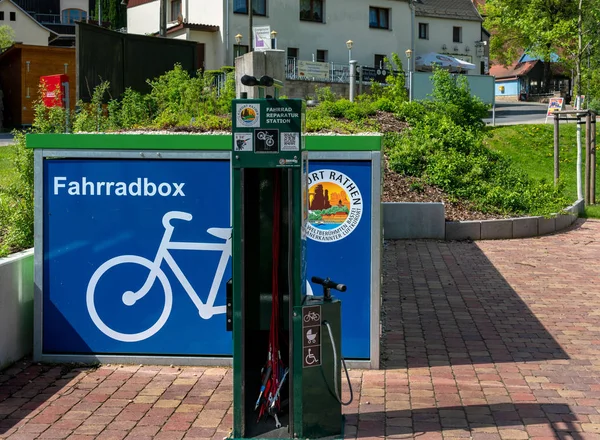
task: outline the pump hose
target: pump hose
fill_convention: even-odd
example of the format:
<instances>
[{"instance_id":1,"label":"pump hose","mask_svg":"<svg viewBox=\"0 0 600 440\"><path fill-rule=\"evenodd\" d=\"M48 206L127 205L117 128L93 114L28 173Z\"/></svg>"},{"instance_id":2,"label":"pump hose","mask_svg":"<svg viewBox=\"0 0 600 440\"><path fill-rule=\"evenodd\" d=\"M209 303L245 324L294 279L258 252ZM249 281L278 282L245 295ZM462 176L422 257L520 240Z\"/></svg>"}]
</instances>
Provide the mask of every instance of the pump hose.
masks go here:
<instances>
[{"instance_id":1,"label":"pump hose","mask_svg":"<svg viewBox=\"0 0 600 440\"><path fill-rule=\"evenodd\" d=\"M327 328L332 346L333 355L334 359L334 382L335 396L339 403L345 406L350 405L353 400L353 391L349 376L348 370L346 366L345 361L343 357L341 358L341 362L344 368L346 377L350 392L350 400L347 402L343 402L338 388L338 376L339 378L338 369L337 350L329 323L330 322L324 321L323 323Z\"/></svg>"}]
</instances>

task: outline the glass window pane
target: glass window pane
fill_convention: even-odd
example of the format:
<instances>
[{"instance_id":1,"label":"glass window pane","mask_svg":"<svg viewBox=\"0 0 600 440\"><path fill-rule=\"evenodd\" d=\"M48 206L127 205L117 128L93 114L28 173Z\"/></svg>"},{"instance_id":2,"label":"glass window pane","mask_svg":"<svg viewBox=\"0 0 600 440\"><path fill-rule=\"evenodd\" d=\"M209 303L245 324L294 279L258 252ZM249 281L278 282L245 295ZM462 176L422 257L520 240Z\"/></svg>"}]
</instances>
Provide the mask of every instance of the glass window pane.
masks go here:
<instances>
[{"instance_id":1,"label":"glass window pane","mask_svg":"<svg viewBox=\"0 0 600 440\"><path fill-rule=\"evenodd\" d=\"M369 23L371 27L377 27L378 22L377 18L377 10L373 8L370 8L369 19Z\"/></svg>"},{"instance_id":2,"label":"glass window pane","mask_svg":"<svg viewBox=\"0 0 600 440\"><path fill-rule=\"evenodd\" d=\"M379 22L379 27L384 28L388 28L388 10L384 9L380 9L379 14L380 17Z\"/></svg>"},{"instance_id":3,"label":"glass window pane","mask_svg":"<svg viewBox=\"0 0 600 440\"><path fill-rule=\"evenodd\" d=\"M234 12L241 13L247 13L247 0L234 0Z\"/></svg>"},{"instance_id":4,"label":"glass window pane","mask_svg":"<svg viewBox=\"0 0 600 440\"><path fill-rule=\"evenodd\" d=\"M323 5L321 0L314 0L313 6L315 19L318 21L322 21L323 19Z\"/></svg>"},{"instance_id":5,"label":"glass window pane","mask_svg":"<svg viewBox=\"0 0 600 440\"><path fill-rule=\"evenodd\" d=\"M257 14L258 15L266 15L266 0L253 0L253 13Z\"/></svg>"}]
</instances>

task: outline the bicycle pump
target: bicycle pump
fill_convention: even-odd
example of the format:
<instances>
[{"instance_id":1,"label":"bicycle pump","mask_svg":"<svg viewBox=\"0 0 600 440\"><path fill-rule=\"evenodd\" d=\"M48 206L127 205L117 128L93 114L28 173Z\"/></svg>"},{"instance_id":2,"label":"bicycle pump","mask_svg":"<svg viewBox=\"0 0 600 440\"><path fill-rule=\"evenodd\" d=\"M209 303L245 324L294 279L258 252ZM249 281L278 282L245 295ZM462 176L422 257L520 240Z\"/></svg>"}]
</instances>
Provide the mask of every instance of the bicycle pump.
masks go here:
<instances>
[{"instance_id":1,"label":"bicycle pump","mask_svg":"<svg viewBox=\"0 0 600 440\"><path fill-rule=\"evenodd\" d=\"M237 99L232 102L233 145L231 158L232 174L233 277L227 288L227 327L233 334L233 402L234 406L232 439L259 438L321 438L341 435L343 430L341 406L341 302L330 295L330 289L346 290L344 286L314 277L312 282L324 285L324 297L306 296L306 240L305 227L309 219L308 157L304 147L305 101L297 99L277 99L281 82L268 77L257 78L245 76L241 79L244 85L261 87L260 99ZM275 87L275 98L264 98L264 87Z\"/></svg>"}]
</instances>

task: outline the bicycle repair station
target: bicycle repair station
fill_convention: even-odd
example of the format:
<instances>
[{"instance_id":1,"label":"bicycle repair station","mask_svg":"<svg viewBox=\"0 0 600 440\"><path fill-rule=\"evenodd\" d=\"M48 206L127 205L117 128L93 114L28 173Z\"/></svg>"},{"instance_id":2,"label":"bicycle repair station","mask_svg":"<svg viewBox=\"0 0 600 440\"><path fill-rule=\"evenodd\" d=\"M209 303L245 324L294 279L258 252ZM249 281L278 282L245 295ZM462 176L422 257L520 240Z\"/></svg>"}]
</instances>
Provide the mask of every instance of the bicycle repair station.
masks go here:
<instances>
[{"instance_id":1,"label":"bicycle repair station","mask_svg":"<svg viewBox=\"0 0 600 440\"><path fill-rule=\"evenodd\" d=\"M28 134L27 146L34 149L35 189L35 244L34 361L45 362L126 363L233 366L233 438L338 438L343 432L342 378L350 383L345 364L357 368L379 368L381 253L381 139L379 135L304 135L306 103L299 99L280 99L276 98L237 99L232 102L232 134ZM273 85L272 79L246 77L246 83Z\"/></svg>"}]
</instances>

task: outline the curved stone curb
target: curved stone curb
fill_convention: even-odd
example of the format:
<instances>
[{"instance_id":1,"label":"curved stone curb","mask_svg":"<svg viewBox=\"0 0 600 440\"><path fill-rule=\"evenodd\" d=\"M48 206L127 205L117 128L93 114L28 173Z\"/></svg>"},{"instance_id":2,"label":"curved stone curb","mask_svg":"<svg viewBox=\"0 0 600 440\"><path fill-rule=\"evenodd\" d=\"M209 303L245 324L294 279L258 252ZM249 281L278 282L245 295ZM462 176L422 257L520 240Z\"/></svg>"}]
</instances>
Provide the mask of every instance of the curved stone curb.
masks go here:
<instances>
[{"instance_id":1,"label":"curved stone curb","mask_svg":"<svg viewBox=\"0 0 600 440\"><path fill-rule=\"evenodd\" d=\"M583 213L585 205L584 200L579 200L564 210L570 214L556 214L552 218L536 217L527 217L493 220L450 222L445 222L445 240L463 240L467 239L476 240L505 239L534 237L548 234L565 229L574 223L577 218Z\"/></svg>"},{"instance_id":2,"label":"curved stone curb","mask_svg":"<svg viewBox=\"0 0 600 440\"><path fill-rule=\"evenodd\" d=\"M569 214L555 214L552 218L536 217L525 217L505 219L449 222L445 221L444 203L416 203L406 202L392 203L386 202L382 203L384 239L429 239L462 240L468 239L475 240L504 239L534 237L548 234L565 229L573 223L584 210L585 205L584 200L579 200L565 210Z\"/></svg>"}]
</instances>

